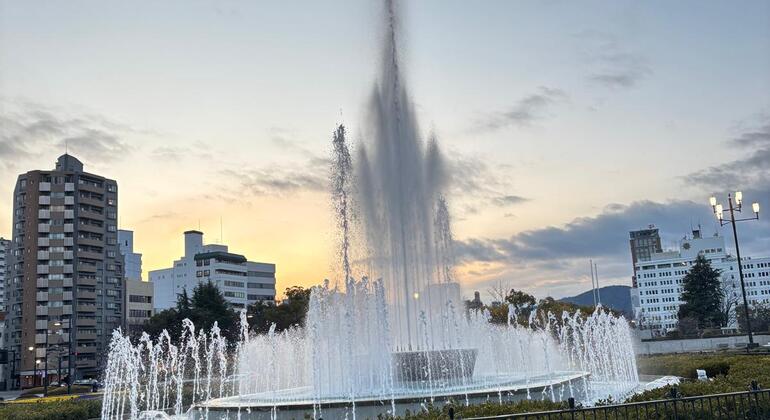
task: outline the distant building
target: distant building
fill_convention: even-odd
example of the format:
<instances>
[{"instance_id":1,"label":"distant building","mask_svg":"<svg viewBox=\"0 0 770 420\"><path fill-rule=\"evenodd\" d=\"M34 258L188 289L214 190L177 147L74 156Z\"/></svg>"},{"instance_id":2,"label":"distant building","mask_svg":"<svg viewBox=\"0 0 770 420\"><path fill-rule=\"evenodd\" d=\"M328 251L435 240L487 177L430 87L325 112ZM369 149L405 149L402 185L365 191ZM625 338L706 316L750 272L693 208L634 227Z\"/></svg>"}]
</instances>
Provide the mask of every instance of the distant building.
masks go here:
<instances>
[{"instance_id":1,"label":"distant building","mask_svg":"<svg viewBox=\"0 0 770 420\"><path fill-rule=\"evenodd\" d=\"M275 299L275 264L252 262L242 255L230 253L226 245L203 244L203 233L195 230L184 232L184 256L174 262L171 268L149 271L149 277L154 286L155 312L170 308L176 304L177 296L186 290L189 295L199 283L210 280L219 287L225 298L236 308L242 308L257 302L272 303Z\"/></svg>"},{"instance_id":2,"label":"distant building","mask_svg":"<svg viewBox=\"0 0 770 420\"><path fill-rule=\"evenodd\" d=\"M113 329L122 325L124 317L123 266L117 242L118 186L117 181L84 171L83 164L73 156L65 154L58 158L54 169L29 171L18 176L13 195L13 227L10 269L6 281L6 318L9 348L20 358L19 369L22 386L28 387L34 382L41 383L42 375L56 381L59 373L50 363L52 354L62 354L62 376L70 375L71 379L96 378L101 375ZM47 356L49 361L48 373L39 368Z\"/></svg>"},{"instance_id":3,"label":"distant building","mask_svg":"<svg viewBox=\"0 0 770 420\"><path fill-rule=\"evenodd\" d=\"M141 332L145 324L152 316L154 312L154 287L153 283L145 281L126 278L125 282L126 298L125 305L127 309L126 314L125 330L130 333Z\"/></svg>"},{"instance_id":4,"label":"distant building","mask_svg":"<svg viewBox=\"0 0 770 420\"><path fill-rule=\"evenodd\" d=\"M134 252L133 239L133 231L120 229L122 230L118 230L118 239L120 251L124 259L124 276L126 279L137 280L142 280L142 254Z\"/></svg>"},{"instance_id":5,"label":"distant building","mask_svg":"<svg viewBox=\"0 0 770 420\"><path fill-rule=\"evenodd\" d=\"M659 230L652 225L646 229L638 230L630 232L630 248L632 260L633 275L632 280L632 287L637 287L637 263L641 261L648 261L654 254L662 252L661 239L659 234Z\"/></svg>"},{"instance_id":6,"label":"distant building","mask_svg":"<svg viewBox=\"0 0 770 420\"><path fill-rule=\"evenodd\" d=\"M127 230L118 230L118 237L120 251L124 260L125 273L124 278L125 299L124 304L126 308L124 328L129 333L137 332L141 331L144 325L150 318L153 314L153 307L154 295L153 284L142 280L142 254L134 252L133 241L133 231Z\"/></svg>"},{"instance_id":7,"label":"distant building","mask_svg":"<svg viewBox=\"0 0 770 420\"><path fill-rule=\"evenodd\" d=\"M702 255L711 262L713 268L721 270L722 275L723 289L730 299L742 304L737 259L728 253L725 247L724 236L702 237L699 230L694 230L691 238L686 238L681 242L678 250L654 253L647 259L638 261L635 265L637 276L637 287L632 289L638 296L638 302L633 302L636 319L640 328L654 330L661 334L677 328L679 307L682 303L681 298L683 277L688 273L698 255ZM750 306L759 303L770 303L770 256L760 258L742 258L747 297Z\"/></svg>"},{"instance_id":8,"label":"distant building","mask_svg":"<svg viewBox=\"0 0 770 420\"><path fill-rule=\"evenodd\" d=\"M5 287L6 273L9 268L7 262L7 261L10 256L10 251L11 241L0 237L0 312L6 312L5 301L6 303Z\"/></svg>"}]
</instances>

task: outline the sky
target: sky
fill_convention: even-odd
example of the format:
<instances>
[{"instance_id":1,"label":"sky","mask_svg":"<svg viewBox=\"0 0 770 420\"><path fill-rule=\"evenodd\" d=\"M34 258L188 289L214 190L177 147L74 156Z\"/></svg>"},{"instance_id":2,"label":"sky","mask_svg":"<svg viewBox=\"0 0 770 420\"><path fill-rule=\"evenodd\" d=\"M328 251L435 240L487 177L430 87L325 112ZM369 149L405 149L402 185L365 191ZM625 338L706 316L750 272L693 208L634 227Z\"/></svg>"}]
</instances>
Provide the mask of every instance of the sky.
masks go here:
<instances>
[{"instance_id":1,"label":"sky","mask_svg":"<svg viewBox=\"0 0 770 420\"><path fill-rule=\"evenodd\" d=\"M466 296L500 286L525 290L539 297L572 295L590 288L589 258L597 262L602 284L630 284L631 268L627 231L656 224L668 249L699 223L706 234L723 233L731 244L729 230L716 226L707 197L741 189L745 198L770 210L770 3L763 1L599 2L426 0L399 4L403 16L400 37L402 70L424 134L435 133L449 162L452 181L448 196L453 223L458 278ZM332 130L344 122L356 141L363 141L367 101L376 81L382 33L382 5L375 1L293 1L289 2L203 1L68 2L0 0L0 236L10 237L13 184L19 173L52 167L65 148L85 163L86 170L118 180L120 228L135 230L136 251L143 254L144 271L167 267L183 252L182 231L201 228L208 243L223 243L252 260L277 263L277 290L296 285L309 286L338 275L328 181ZM763 219L739 226L743 254L770 255L770 223Z\"/></svg>"}]
</instances>

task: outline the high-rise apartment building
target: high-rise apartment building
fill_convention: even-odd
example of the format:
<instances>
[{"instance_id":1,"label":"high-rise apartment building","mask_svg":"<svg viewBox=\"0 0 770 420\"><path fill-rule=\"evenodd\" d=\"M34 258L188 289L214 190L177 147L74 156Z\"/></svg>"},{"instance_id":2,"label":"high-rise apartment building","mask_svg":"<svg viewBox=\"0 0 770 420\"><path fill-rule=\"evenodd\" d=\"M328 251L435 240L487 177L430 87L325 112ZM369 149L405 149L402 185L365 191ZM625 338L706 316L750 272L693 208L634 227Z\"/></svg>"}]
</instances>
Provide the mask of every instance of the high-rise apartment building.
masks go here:
<instances>
[{"instance_id":1,"label":"high-rise apartment building","mask_svg":"<svg viewBox=\"0 0 770 420\"><path fill-rule=\"evenodd\" d=\"M184 233L185 254L169 268L150 271L149 277L154 286L155 311L171 308L176 304L177 296L185 290L191 295L198 283L210 280L219 287L225 298L236 308L243 308L256 302L271 303L275 301L275 264L252 262L242 255L230 253L226 245L209 244L203 245L203 232L192 230Z\"/></svg>"},{"instance_id":2,"label":"high-rise apartment building","mask_svg":"<svg viewBox=\"0 0 770 420\"><path fill-rule=\"evenodd\" d=\"M44 378L56 381L58 374L58 357L62 358L62 376L73 380L100 376L112 330L121 325L124 317L123 286L123 263L118 244L117 222L118 218L118 187L116 181L84 171L82 162L66 153L58 158L54 170L34 170L18 176L13 197L13 228L9 276L6 283L8 317L9 345L20 357L21 386L40 384ZM47 373L43 364L47 354L49 362Z\"/></svg>"},{"instance_id":3,"label":"high-rise apartment building","mask_svg":"<svg viewBox=\"0 0 770 420\"><path fill-rule=\"evenodd\" d=\"M8 269L8 265L7 261L10 255L10 247L11 241L0 237L0 312L6 312L5 303L5 284L6 274Z\"/></svg>"}]
</instances>

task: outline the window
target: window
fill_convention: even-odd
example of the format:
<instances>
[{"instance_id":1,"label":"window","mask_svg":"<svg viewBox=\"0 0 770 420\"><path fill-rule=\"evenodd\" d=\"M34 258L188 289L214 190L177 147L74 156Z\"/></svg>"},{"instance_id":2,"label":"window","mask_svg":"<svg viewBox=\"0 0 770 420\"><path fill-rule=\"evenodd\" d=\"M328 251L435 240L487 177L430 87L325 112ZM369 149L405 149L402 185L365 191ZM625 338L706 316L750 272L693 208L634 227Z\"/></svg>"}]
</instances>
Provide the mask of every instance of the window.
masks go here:
<instances>
[{"instance_id":1,"label":"window","mask_svg":"<svg viewBox=\"0 0 770 420\"><path fill-rule=\"evenodd\" d=\"M129 297L129 301L135 303L152 303L152 297L150 296L136 295L130 295Z\"/></svg>"},{"instance_id":2,"label":"window","mask_svg":"<svg viewBox=\"0 0 770 420\"><path fill-rule=\"evenodd\" d=\"M225 291L224 294L225 297L244 298L246 297L246 294L243 292L239 292Z\"/></svg>"},{"instance_id":3,"label":"window","mask_svg":"<svg viewBox=\"0 0 770 420\"><path fill-rule=\"evenodd\" d=\"M232 287L236 287L240 288L244 287L244 283L242 282L233 281L225 280L224 283L225 286Z\"/></svg>"}]
</instances>

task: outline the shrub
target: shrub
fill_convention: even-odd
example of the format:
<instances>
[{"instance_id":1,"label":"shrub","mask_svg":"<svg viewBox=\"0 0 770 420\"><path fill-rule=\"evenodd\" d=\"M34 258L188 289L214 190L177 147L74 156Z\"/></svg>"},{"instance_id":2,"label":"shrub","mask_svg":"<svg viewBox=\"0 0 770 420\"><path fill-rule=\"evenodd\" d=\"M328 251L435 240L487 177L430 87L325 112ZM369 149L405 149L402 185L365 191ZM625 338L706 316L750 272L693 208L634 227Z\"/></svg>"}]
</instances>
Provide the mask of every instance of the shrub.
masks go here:
<instances>
[{"instance_id":1,"label":"shrub","mask_svg":"<svg viewBox=\"0 0 770 420\"><path fill-rule=\"evenodd\" d=\"M0 405L0 419L11 420L79 420L84 419L99 418L101 414L101 401L97 400L75 399L55 401L42 401L26 403L8 403Z\"/></svg>"}]
</instances>

